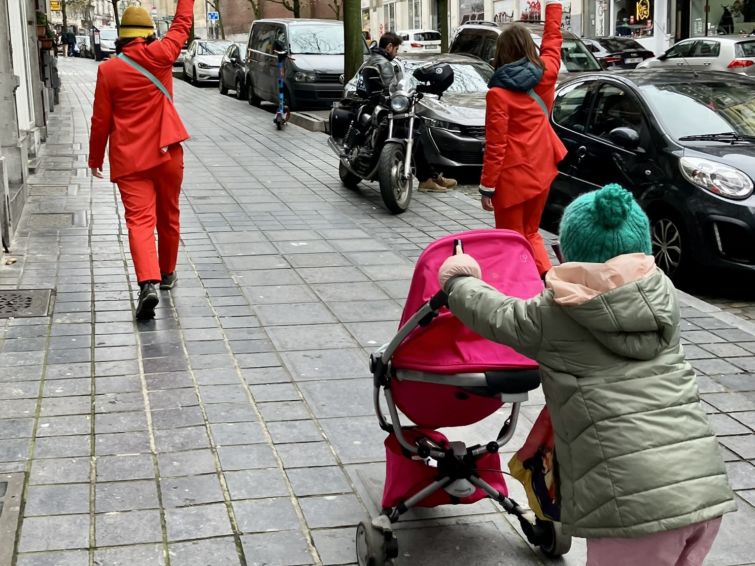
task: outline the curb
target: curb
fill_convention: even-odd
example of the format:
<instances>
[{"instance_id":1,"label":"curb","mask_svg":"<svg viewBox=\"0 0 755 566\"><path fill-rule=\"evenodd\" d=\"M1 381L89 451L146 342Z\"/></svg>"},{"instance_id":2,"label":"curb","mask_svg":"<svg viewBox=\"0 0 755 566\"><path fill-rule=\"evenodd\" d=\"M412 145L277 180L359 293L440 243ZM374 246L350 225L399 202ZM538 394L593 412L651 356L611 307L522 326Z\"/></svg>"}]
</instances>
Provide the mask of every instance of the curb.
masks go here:
<instances>
[{"instance_id":1,"label":"curb","mask_svg":"<svg viewBox=\"0 0 755 566\"><path fill-rule=\"evenodd\" d=\"M323 120L319 117L308 114L305 112L292 112L289 121L290 123L303 128L309 131L327 133L327 121Z\"/></svg>"}]
</instances>

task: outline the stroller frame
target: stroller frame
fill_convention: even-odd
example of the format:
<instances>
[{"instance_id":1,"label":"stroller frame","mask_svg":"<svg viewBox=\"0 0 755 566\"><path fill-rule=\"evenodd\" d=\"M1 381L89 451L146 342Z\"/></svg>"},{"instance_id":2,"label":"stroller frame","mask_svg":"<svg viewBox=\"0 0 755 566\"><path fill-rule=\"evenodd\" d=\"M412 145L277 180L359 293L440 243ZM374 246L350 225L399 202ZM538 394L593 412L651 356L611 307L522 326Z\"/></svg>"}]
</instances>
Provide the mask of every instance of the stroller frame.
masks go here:
<instances>
[{"instance_id":1,"label":"stroller frame","mask_svg":"<svg viewBox=\"0 0 755 566\"><path fill-rule=\"evenodd\" d=\"M397 370L391 366L392 356L408 335L419 326L427 326L437 316L441 308L448 306L448 295L441 290L422 306L398 331L393 339L370 356L370 369L374 380L373 402L379 425L384 431L394 434L405 454L434 462L439 470L437 479L395 507L383 509L381 514L370 521L363 521L357 526L356 549L359 566L393 565L398 553L398 544L392 525L405 513L435 492L444 489L454 498L468 495L479 488L490 498L498 502L507 513L516 516L527 539L532 545L537 546L550 558L564 555L571 547L571 537L561 532L560 524L541 520L480 477L476 469L477 459L483 455L496 453L513 438L520 413L521 403L528 399L528 392L540 386L538 370L519 370L449 375ZM511 403L511 411L495 440L485 445L466 446L464 442L450 441L447 449L439 446L427 438L421 437L415 442L407 441L391 391L391 384L394 379L403 379L463 387L474 392L499 396L502 401ZM380 391L383 391L391 421L384 415L380 402Z\"/></svg>"}]
</instances>

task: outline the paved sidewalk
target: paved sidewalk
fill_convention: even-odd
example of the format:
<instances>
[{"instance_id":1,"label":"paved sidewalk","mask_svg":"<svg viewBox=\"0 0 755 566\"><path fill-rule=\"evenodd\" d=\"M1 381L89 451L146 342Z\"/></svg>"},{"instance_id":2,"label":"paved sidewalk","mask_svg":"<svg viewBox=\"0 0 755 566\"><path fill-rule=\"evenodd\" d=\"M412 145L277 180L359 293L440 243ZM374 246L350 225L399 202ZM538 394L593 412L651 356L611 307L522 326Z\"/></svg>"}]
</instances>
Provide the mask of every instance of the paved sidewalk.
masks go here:
<instances>
[{"instance_id":1,"label":"paved sidewalk","mask_svg":"<svg viewBox=\"0 0 755 566\"><path fill-rule=\"evenodd\" d=\"M322 135L292 127L276 133L269 114L208 89L176 83L176 102L194 138L186 144L186 170L182 207L183 240L177 288L163 295L154 323L133 322L135 282L118 198L112 185L86 176L87 136L96 65L87 60L61 59L61 105L52 117L42 170L32 180L31 199L12 250L16 263L0 266L2 288L53 288L57 291L52 317L0 320L0 474L24 473L23 523L17 539L17 566L151 565L183 566L353 564L355 524L378 511L383 473L383 438L372 411L372 387L366 364L369 351L388 339L395 330L416 257L428 243L446 233L485 226L491 219L473 200L461 194L417 195L410 211L398 218L386 214L374 186L353 193L339 186L336 164ZM708 564L726 566L755 563L755 382L755 331L746 323L705 304L685 298L684 337L740 499L740 511L727 517ZM402 566L546 564L491 502L414 513L399 534ZM510 450L519 447L543 401L539 391L528 405ZM467 439L487 440L505 418L452 433ZM577 541L564 564L584 564L584 545ZM513 494L523 500L515 481L510 482Z\"/></svg>"}]
</instances>

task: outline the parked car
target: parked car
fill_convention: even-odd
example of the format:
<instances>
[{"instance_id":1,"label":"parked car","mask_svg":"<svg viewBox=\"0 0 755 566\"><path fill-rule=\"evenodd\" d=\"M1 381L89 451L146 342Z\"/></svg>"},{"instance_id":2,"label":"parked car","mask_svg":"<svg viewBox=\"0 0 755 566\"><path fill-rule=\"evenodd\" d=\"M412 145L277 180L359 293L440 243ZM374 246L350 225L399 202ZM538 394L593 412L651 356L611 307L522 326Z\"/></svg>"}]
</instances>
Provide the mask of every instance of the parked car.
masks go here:
<instances>
[{"instance_id":1,"label":"parked car","mask_svg":"<svg viewBox=\"0 0 755 566\"><path fill-rule=\"evenodd\" d=\"M258 105L263 101L278 103L278 61L273 45L283 46L289 55L284 64L284 95L289 109L310 108L328 108L342 96L343 88L340 77L344 71L344 56L345 52L343 22L336 20L290 19L255 20L250 31L245 62L247 69L245 85L250 105ZM369 52L364 42L364 54Z\"/></svg>"},{"instance_id":2,"label":"parked car","mask_svg":"<svg viewBox=\"0 0 755 566\"><path fill-rule=\"evenodd\" d=\"M565 207L580 194L612 182L620 183L633 192L651 220L653 251L657 264L669 275L678 279L690 274L694 266L755 272L755 197L752 192L755 169L755 79L719 72L681 70L672 74L661 70L634 70L583 75L560 85L557 91L551 119L554 129L568 149L568 155L559 166L560 173L550 191L546 225L555 225Z\"/></svg>"},{"instance_id":3,"label":"parked car","mask_svg":"<svg viewBox=\"0 0 755 566\"><path fill-rule=\"evenodd\" d=\"M414 70L423 65L448 63L454 73L454 81L441 97L427 94L419 101L415 110L418 115L424 118L423 122L425 126L420 134L428 161L439 171L461 167L481 170L485 137L485 96L494 71L491 65L472 56L460 54L424 55L403 54L394 59L398 79L407 78L411 88L416 87L417 82L413 75ZM357 101L355 76L345 87L345 98Z\"/></svg>"},{"instance_id":4,"label":"parked car","mask_svg":"<svg viewBox=\"0 0 755 566\"><path fill-rule=\"evenodd\" d=\"M489 22L479 22L462 26L453 39L449 52L473 55L487 62L492 64L495 54L497 39L501 32L512 24L508 23L500 24ZM579 37L568 31L562 30L563 37L561 73L567 73L602 70L600 64ZM519 22L528 28L536 44L540 45L544 27L542 23L531 23Z\"/></svg>"},{"instance_id":5,"label":"parked car","mask_svg":"<svg viewBox=\"0 0 755 566\"><path fill-rule=\"evenodd\" d=\"M701 38L692 38L680 41L664 53L658 57L649 59L640 64L637 68L694 68L710 70L728 71L755 76L755 38L739 36L714 36Z\"/></svg>"},{"instance_id":6,"label":"parked car","mask_svg":"<svg viewBox=\"0 0 755 566\"><path fill-rule=\"evenodd\" d=\"M242 43L232 43L226 50L221 60L218 85L220 93L224 95L230 90L234 91L237 99L242 100L247 98L247 94L244 86L245 82L246 68L244 53L246 49L246 44Z\"/></svg>"},{"instance_id":7,"label":"parked car","mask_svg":"<svg viewBox=\"0 0 755 566\"><path fill-rule=\"evenodd\" d=\"M77 56L84 58L93 58L93 51L91 47L91 43L89 35L76 35L76 50Z\"/></svg>"},{"instance_id":8,"label":"parked car","mask_svg":"<svg viewBox=\"0 0 755 566\"><path fill-rule=\"evenodd\" d=\"M424 53L441 54L441 36L438 31L418 29L412 30L398 31L397 34L402 38L403 42L399 49L399 53Z\"/></svg>"},{"instance_id":9,"label":"parked car","mask_svg":"<svg viewBox=\"0 0 755 566\"><path fill-rule=\"evenodd\" d=\"M98 31L95 31L96 60L103 60L108 58L115 54L115 42L118 38L118 32L116 28L103 28ZM99 45L97 45L97 40L99 40Z\"/></svg>"},{"instance_id":10,"label":"parked car","mask_svg":"<svg viewBox=\"0 0 755 566\"><path fill-rule=\"evenodd\" d=\"M186 53L188 51L189 43L187 40L187 43L182 47L180 52L173 64L173 67L179 67L183 69L183 65Z\"/></svg>"},{"instance_id":11,"label":"parked car","mask_svg":"<svg viewBox=\"0 0 755 566\"><path fill-rule=\"evenodd\" d=\"M648 50L634 39L621 37L602 37L604 38L587 39L583 38L582 41L598 60L605 69L634 69L639 64L646 60L654 57L654 53Z\"/></svg>"},{"instance_id":12,"label":"parked car","mask_svg":"<svg viewBox=\"0 0 755 566\"><path fill-rule=\"evenodd\" d=\"M218 80L220 65L224 52L229 46L231 42L222 41L194 40L190 44L183 61L184 78L196 86L199 82L214 81Z\"/></svg>"}]
</instances>

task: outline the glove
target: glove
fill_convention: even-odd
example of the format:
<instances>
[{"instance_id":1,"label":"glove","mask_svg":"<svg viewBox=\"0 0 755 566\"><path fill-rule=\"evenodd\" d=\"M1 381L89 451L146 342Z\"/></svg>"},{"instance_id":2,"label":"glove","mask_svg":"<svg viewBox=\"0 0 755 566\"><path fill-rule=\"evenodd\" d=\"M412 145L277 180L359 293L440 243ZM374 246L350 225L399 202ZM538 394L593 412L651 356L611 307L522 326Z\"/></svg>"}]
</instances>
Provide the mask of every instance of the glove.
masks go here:
<instances>
[{"instance_id":1,"label":"glove","mask_svg":"<svg viewBox=\"0 0 755 566\"><path fill-rule=\"evenodd\" d=\"M469 276L477 278L481 278L481 268L477 261L471 256L467 254L457 254L446 259L439 271L439 281L442 289L444 289L447 282L451 279L457 276Z\"/></svg>"}]
</instances>

